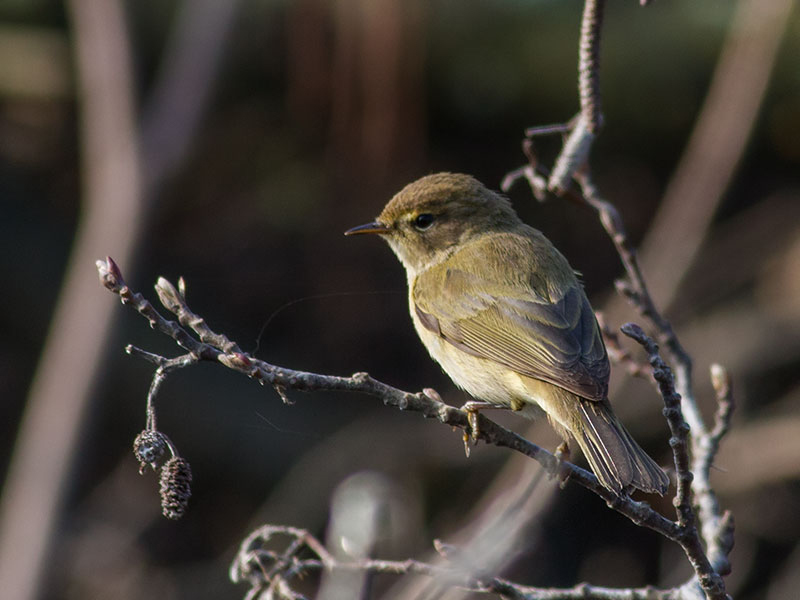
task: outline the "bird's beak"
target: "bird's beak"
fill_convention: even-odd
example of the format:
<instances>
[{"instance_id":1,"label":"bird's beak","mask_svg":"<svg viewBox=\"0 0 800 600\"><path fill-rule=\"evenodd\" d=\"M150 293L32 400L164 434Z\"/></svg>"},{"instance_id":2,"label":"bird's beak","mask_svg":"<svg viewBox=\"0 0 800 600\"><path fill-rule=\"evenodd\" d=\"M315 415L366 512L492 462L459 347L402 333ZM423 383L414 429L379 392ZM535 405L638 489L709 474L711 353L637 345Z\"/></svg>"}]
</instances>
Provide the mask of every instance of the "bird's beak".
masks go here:
<instances>
[{"instance_id":1,"label":"bird's beak","mask_svg":"<svg viewBox=\"0 0 800 600\"><path fill-rule=\"evenodd\" d=\"M345 235L368 234L387 234L391 232L391 228L379 222L376 221L368 223L354 227L344 232Z\"/></svg>"}]
</instances>

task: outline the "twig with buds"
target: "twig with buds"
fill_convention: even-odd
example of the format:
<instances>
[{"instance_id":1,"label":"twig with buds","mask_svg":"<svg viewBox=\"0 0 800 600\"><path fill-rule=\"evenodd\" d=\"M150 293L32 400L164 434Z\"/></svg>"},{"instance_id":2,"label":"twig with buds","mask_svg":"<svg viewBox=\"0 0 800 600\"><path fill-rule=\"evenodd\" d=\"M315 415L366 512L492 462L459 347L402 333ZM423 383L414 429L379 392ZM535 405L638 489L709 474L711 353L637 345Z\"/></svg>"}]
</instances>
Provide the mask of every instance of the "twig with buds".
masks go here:
<instances>
[{"instance_id":1,"label":"twig with buds","mask_svg":"<svg viewBox=\"0 0 800 600\"><path fill-rule=\"evenodd\" d=\"M619 496L600 485L594 475L570 463L559 459L549 452L480 415L479 438L491 444L515 450L540 462L548 473L575 481L603 498L607 505L637 524L651 529L680 544L695 569L696 577L686 584L684 595L675 595L675 590L666 590L653 597L654 590L610 590L583 585L570 590L539 590L493 579L490 588L481 577L470 579L476 590L501 593L513 598L666 598L691 597L702 589L710 600L726 600L724 584L716 568L726 559L732 540L729 519L708 520L715 525L708 530L707 546L714 551L712 563L705 554L695 526L696 521L691 502L691 481L688 429L683 419L671 372L658 354L656 344L637 326L629 324L622 331L640 342L647 350L655 378L665 402L665 413L673 433L673 448L679 483L676 501L678 521L672 521L654 510L646 503L634 501L628 496ZM241 351L236 343L210 329L202 318L195 314L186 303L185 283L176 288L165 279L159 278L156 288L163 305L179 318L179 323L163 317L144 297L127 286L117 265L110 258L97 262L101 281L106 288L119 295L123 303L132 307L149 321L153 328L173 338L187 353L171 360L129 346L129 352L158 365L148 397L148 431L155 431L154 397L166 372L204 361L215 361L277 390L282 401L286 402L286 390L309 391L344 391L361 393L381 398L386 405L416 412L465 431L470 429L469 416L465 411L443 404L433 390L426 389L418 393L405 392L360 373L345 377L298 371L272 365ZM706 453L695 465L707 472L730 417L730 388L725 378L717 374L720 408L717 426L704 446ZM177 472L171 489L165 492L162 482L162 501L165 513L173 519L181 515L188 496L188 483L191 477L187 462L183 471L167 468L169 461L161 472ZM286 576L270 581L279 597L292 598ZM709 486L704 497L709 512L714 514L715 498ZM137 450L137 455L144 464L156 464L150 453ZM386 561L371 561L359 565L363 569L376 570ZM437 575L436 567L419 565L413 569L428 570L428 574ZM184 324L192 329L194 336L184 328ZM172 442L164 441L173 450Z\"/></svg>"}]
</instances>

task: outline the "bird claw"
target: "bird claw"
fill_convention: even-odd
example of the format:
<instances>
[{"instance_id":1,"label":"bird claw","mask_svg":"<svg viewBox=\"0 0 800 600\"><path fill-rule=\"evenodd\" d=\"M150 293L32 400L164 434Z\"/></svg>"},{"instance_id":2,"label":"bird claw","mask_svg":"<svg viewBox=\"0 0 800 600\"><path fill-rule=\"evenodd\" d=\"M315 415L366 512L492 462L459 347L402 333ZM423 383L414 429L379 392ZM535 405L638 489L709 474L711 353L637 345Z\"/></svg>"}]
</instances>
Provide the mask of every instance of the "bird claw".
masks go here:
<instances>
[{"instance_id":1,"label":"bird claw","mask_svg":"<svg viewBox=\"0 0 800 600\"><path fill-rule=\"evenodd\" d=\"M479 412L475 409L465 408L467 412L467 418L469 426L469 431L465 430L462 437L466 456L469 459L471 451L470 445L477 446L478 440L480 433L478 421Z\"/></svg>"},{"instance_id":2,"label":"bird claw","mask_svg":"<svg viewBox=\"0 0 800 600\"><path fill-rule=\"evenodd\" d=\"M461 409L467 413L467 419L469 428L469 432L465 431L463 435L466 456L469 457L470 453L470 443L476 446L480 436L479 417L480 410L490 408L497 408L497 406L487 402L477 401L469 401L463 405Z\"/></svg>"},{"instance_id":3,"label":"bird claw","mask_svg":"<svg viewBox=\"0 0 800 600\"><path fill-rule=\"evenodd\" d=\"M569 474L566 470L562 468L564 462L568 462L571 454L569 446L566 441L563 441L556 449L554 453L557 461L557 473L555 476L557 477L560 489L564 489L569 479Z\"/></svg>"},{"instance_id":4,"label":"bird claw","mask_svg":"<svg viewBox=\"0 0 800 600\"><path fill-rule=\"evenodd\" d=\"M476 409L467 409L467 416L470 429L472 442L477 446L478 439L480 434L479 423L478 424L479 411Z\"/></svg>"}]
</instances>

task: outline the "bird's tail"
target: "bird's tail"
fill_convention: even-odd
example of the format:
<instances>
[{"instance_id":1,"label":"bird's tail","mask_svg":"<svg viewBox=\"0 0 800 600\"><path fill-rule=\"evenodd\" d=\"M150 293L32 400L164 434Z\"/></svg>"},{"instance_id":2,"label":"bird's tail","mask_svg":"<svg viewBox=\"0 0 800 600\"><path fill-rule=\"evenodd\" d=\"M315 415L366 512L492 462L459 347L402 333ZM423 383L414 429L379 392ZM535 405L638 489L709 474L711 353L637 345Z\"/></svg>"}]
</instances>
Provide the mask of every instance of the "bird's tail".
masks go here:
<instances>
[{"instance_id":1,"label":"bird's tail","mask_svg":"<svg viewBox=\"0 0 800 600\"><path fill-rule=\"evenodd\" d=\"M613 413L607 400L595 401L580 399L579 403L581 411L582 427L573 433L592 469L602 485L618 493L635 487L645 492L663 495L667 490L670 481L664 472L636 442Z\"/></svg>"}]
</instances>

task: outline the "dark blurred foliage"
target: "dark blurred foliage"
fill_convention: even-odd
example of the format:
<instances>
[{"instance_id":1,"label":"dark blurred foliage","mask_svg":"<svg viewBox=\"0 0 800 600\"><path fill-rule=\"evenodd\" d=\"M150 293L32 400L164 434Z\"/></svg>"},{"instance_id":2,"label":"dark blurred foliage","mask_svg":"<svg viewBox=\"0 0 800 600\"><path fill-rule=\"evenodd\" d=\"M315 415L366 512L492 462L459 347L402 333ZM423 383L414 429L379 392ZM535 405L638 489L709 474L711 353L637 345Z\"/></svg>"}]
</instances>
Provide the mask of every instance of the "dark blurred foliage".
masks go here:
<instances>
[{"instance_id":1,"label":"dark blurred foliage","mask_svg":"<svg viewBox=\"0 0 800 600\"><path fill-rule=\"evenodd\" d=\"M186 278L190 305L212 325L268 361L297 369L340 374L363 371L405 390L435 387L454 405L464 401L418 343L407 315L404 273L392 254L377 240L343 238L344 229L372 219L396 190L420 175L441 170L468 171L495 189L505 173L523 163L520 144L524 127L568 120L577 110L575 71L580 2L506 1L261 2L242 3L213 89L213 100L185 162L159 189L135 263L120 265L132 287L149 295L157 276ZM194 493L185 518L171 523L159 516L156 476L139 477L129 446L142 425L151 366L124 355L125 343L173 356L177 350L130 310L120 308L102 379L98 382L46 587L48 598L238 598L245 592L227 582L227 564L239 539L261 521L301 526L323 536L332 492L346 476L369 468L384 473L408 496L405 536L380 548L383 556L398 558L427 552L433 537L446 538L508 456L505 452L481 446L465 461L459 436L416 417L389 410L367 397L290 393L294 406L284 406L272 391L208 364L169 377L158 400L159 424L193 465ZM798 200L800 157L800 17L795 11L751 142L674 310L680 334L697 359L699 380L714 359L728 363L737 383L739 440L719 461L722 502L734 510L739 528L730 589L741 599L791 598L791 574L800 564L798 457L776 477L748 475L765 468L758 451L800 431L757 429L759 418L795 424L800 393L800 207ZM4 282L0 303L0 473L4 473L81 211L80 161L69 25L59 2L12 0L0 3L0 281ZM600 189L618 206L635 241L643 238L704 98L733 9L727 2L663 0L642 9L634 1L609 3L603 53L604 129L592 155ZM531 585L571 585L582 580L617 586L679 583L689 572L675 548L609 511L581 488L567 486L547 515L541 538L504 574ZM520 184L509 194L523 218L544 231L583 274L590 296L600 305L622 268L594 214L558 200L538 205ZM146 103L176 11L176 2L129 2L127 6L140 105ZM663 423L632 427L660 460L668 461ZM559 148L556 140L542 142L542 153L552 157ZM502 415L501 420L521 432L525 423ZM660 419L654 399L647 418Z\"/></svg>"}]
</instances>

